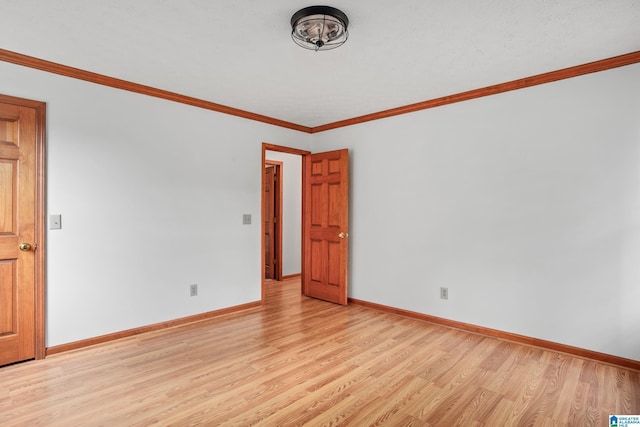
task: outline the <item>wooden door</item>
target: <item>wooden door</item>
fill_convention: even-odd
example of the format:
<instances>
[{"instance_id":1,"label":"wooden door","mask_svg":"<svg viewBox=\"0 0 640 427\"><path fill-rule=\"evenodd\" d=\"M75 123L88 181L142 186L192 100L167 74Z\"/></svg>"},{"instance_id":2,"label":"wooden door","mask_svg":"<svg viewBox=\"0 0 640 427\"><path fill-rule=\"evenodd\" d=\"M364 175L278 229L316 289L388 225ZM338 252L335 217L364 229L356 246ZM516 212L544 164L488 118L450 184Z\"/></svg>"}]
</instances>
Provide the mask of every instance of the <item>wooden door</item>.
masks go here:
<instances>
[{"instance_id":1,"label":"wooden door","mask_svg":"<svg viewBox=\"0 0 640 427\"><path fill-rule=\"evenodd\" d=\"M305 178L304 240L305 244L304 261L305 266L303 291L305 295L340 304L347 304L348 217L348 149L328 152L306 155Z\"/></svg>"},{"instance_id":2,"label":"wooden door","mask_svg":"<svg viewBox=\"0 0 640 427\"><path fill-rule=\"evenodd\" d=\"M37 109L12 103L6 103L9 97L0 97L0 365L3 365L36 357L36 296L35 263L36 171Z\"/></svg>"},{"instance_id":3,"label":"wooden door","mask_svg":"<svg viewBox=\"0 0 640 427\"><path fill-rule=\"evenodd\" d=\"M276 241L275 236L275 225L274 221L275 217L275 182L274 178L275 166L271 165L265 165L264 172L264 201L265 199L263 216L264 224L264 239L265 279L275 279L275 273L274 262L276 261L275 248Z\"/></svg>"},{"instance_id":4,"label":"wooden door","mask_svg":"<svg viewBox=\"0 0 640 427\"><path fill-rule=\"evenodd\" d=\"M264 279L282 280L282 169L282 162L270 160L265 160L264 177L263 181L264 185L263 195L264 247L265 270Z\"/></svg>"}]
</instances>

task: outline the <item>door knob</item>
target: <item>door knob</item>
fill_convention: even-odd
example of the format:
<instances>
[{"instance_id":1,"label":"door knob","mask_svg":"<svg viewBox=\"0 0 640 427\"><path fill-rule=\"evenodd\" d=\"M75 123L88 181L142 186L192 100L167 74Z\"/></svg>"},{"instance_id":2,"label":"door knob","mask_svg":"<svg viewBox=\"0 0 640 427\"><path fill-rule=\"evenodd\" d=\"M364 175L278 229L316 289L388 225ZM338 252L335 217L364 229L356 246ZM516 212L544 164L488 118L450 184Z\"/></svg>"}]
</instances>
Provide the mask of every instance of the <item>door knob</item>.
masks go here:
<instances>
[{"instance_id":1,"label":"door knob","mask_svg":"<svg viewBox=\"0 0 640 427\"><path fill-rule=\"evenodd\" d=\"M32 247L31 244L24 242L19 245L19 249L22 251L30 251Z\"/></svg>"},{"instance_id":2,"label":"door knob","mask_svg":"<svg viewBox=\"0 0 640 427\"><path fill-rule=\"evenodd\" d=\"M349 236L348 233L342 232L340 232L338 236L339 238L343 239Z\"/></svg>"}]
</instances>

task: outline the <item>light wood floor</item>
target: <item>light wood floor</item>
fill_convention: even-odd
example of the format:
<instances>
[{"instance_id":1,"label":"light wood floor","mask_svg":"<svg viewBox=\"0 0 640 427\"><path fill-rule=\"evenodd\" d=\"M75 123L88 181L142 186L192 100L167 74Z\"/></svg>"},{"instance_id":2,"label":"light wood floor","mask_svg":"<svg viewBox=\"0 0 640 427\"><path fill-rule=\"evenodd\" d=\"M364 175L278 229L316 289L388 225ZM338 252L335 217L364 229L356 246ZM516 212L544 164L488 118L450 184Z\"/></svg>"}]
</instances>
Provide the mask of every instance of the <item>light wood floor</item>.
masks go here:
<instances>
[{"instance_id":1,"label":"light wood floor","mask_svg":"<svg viewBox=\"0 0 640 427\"><path fill-rule=\"evenodd\" d=\"M267 306L194 324L141 335L0 369L0 426L76 426L185 425L278 426L307 425L474 426L606 426L609 414L640 414L640 373L557 353L464 332L356 306L345 307L301 297L298 280L268 284Z\"/></svg>"}]
</instances>

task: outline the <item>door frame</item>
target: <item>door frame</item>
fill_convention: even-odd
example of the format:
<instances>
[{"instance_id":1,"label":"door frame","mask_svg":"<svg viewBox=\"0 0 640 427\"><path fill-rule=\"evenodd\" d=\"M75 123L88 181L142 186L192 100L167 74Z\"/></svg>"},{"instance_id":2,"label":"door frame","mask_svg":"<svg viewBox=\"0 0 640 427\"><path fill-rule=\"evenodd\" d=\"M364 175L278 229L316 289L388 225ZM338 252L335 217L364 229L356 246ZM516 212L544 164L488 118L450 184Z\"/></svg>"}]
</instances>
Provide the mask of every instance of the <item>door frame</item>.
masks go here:
<instances>
[{"instance_id":1,"label":"door frame","mask_svg":"<svg viewBox=\"0 0 640 427\"><path fill-rule=\"evenodd\" d=\"M274 226L275 241L274 245L276 249L274 256L277 261L275 265L274 274L274 280L281 281L282 279L282 216L283 180L282 178L283 162L271 160L265 160L264 167L270 166L274 166L274 174L276 177L276 183L274 186L275 193L274 198L274 207L275 227ZM262 217L262 221L264 225L264 209L263 207ZM263 184L263 193L265 188ZM264 252L264 244L263 246L263 254Z\"/></svg>"},{"instance_id":2,"label":"door frame","mask_svg":"<svg viewBox=\"0 0 640 427\"><path fill-rule=\"evenodd\" d=\"M46 272L45 268L46 208L45 200L46 186L46 103L37 101L0 94L0 102L34 109L36 114L35 121L35 169L35 191L34 256L34 296L35 354L35 359L44 359L46 355L46 325L45 310Z\"/></svg>"},{"instance_id":3,"label":"door frame","mask_svg":"<svg viewBox=\"0 0 640 427\"><path fill-rule=\"evenodd\" d=\"M264 212L265 207L264 186L265 186L264 167L266 159L266 151L273 151L297 155L301 155L302 167L302 194L301 213L301 239L301 265L301 272L302 284L306 275L304 263L305 253L304 245L305 239L305 226L304 209L306 197L305 185L306 183L306 157L312 153L310 151L281 146L263 142L262 144L261 175L261 212ZM261 300L264 305L265 297L265 282L264 278L265 274L264 268L265 262L264 243L264 220L261 214L261 274L260 278L261 284ZM301 285L301 293L304 292Z\"/></svg>"}]
</instances>

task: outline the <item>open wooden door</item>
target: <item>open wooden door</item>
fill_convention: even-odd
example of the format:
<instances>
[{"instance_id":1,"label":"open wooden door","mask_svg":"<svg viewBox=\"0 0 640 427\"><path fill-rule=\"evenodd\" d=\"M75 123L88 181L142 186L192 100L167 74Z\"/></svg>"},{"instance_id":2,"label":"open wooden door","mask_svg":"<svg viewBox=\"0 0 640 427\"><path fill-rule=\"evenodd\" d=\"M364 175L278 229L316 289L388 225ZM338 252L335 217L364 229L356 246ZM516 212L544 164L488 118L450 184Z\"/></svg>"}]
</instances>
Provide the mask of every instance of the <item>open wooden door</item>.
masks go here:
<instances>
[{"instance_id":1,"label":"open wooden door","mask_svg":"<svg viewBox=\"0 0 640 427\"><path fill-rule=\"evenodd\" d=\"M308 296L340 304L347 304L348 218L348 149L307 155L305 168L304 237L304 264L303 293Z\"/></svg>"},{"instance_id":2,"label":"open wooden door","mask_svg":"<svg viewBox=\"0 0 640 427\"><path fill-rule=\"evenodd\" d=\"M263 250L265 263L264 266L264 279L282 280L282 173L282 162L269 160L265 160L263 183L263 218L264 224L263 228L264 238Z\"/></svg>"},{"instance_id":3,"label":"open wooden door","mask_svg":"<svg viewBox=\"0 0 640 427\"><path fill-rule=\"evenodd\" d=\"M264 210L263 214L264 228L264 265L265 279L275 279L275 263L276 259L275 250L275 200L274 194L275 190L275 184L274 177L275 167L267 164L264 170L264 180L265 184L263 189L264 193Z\"/></svg>"},{"instance_id":4,"label":"open wooden door","mask_svg":"<svg viewBox=\"0 0 640 427\"><path fill-rule=\"evenodd\" d=\"M43 337L38 323L42 312L40 305L43 301L36 285L36 273L39 262L35 253L38 233L36 224L38 197L36 189L38 181L37 166L38 122L43 106L31 101L22 102L16 98L0 96L0 366L11 363L44 356ZM40 105L32 108L28 104Z\"/></svg>"}]
</instances>

